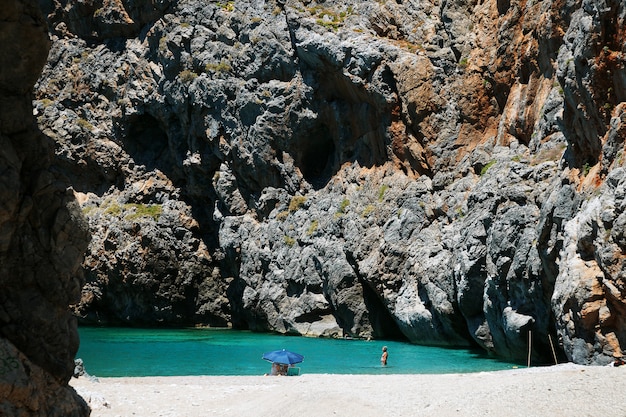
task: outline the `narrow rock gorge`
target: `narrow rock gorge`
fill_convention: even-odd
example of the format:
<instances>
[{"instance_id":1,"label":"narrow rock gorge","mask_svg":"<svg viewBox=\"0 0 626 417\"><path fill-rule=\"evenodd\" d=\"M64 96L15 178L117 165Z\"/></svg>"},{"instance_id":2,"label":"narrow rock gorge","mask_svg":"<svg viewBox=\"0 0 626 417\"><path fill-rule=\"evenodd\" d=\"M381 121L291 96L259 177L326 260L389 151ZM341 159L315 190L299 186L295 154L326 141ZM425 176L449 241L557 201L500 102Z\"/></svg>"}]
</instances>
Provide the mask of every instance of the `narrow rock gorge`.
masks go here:
<instances>
[{"instance_id":1,"label":"narrow rock gorge","mask_svg":"<svg viewBox=\"0 0 626 417\"><path fill-rule=\"evenodd\" d=\"M370 0L363 1L255 0L39 0L48 20L52 42L49 56L35 89L34 112L40 129L55 142L55 171L68 177L92 235L83 264L86 282L74 311L82 323L143 326L208 325L326 337L401 338L419 344L480 347L502 358L525 361L531 340L532 358L539 363L568 360L583 364L606 364L626 347L626 291L624 254L626 250L626 179L624 143L626 129L625 2L614 0ZM83 234L65 233L82 242Z\"/></svg>"}]
</instances>

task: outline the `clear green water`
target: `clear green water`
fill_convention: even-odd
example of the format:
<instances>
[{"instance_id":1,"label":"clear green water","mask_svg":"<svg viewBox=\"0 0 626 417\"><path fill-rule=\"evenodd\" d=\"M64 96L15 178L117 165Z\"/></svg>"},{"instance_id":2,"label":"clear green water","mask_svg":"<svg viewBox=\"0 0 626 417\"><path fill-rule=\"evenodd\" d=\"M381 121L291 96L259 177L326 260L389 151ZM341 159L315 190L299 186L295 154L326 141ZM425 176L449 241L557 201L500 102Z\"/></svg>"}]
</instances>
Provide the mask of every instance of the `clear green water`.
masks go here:
<instances>
[{"instance_id":1,"label":"clear green water","mask_svg":"<svg viewBox=\"0 0 626 417\"><path fill-rule=\"evenodd\" d=\"M261 375L270 371L270 363L261 359L262 353L283 348L305 355L305 360L300 365L302 373L378 374L475 372L508 369L517 365L490 358L476 351L465 349L451 349L419 346L395 341L374 341L309 338L217 329L141 329L80 327L79 331L81 342L77 357L83 359L86 371L91 375L103 377L140 376L209 375ZM387 367L381 367L379 360L383 345L388 346L389 360Z\"/></svg>"}]
</instances>

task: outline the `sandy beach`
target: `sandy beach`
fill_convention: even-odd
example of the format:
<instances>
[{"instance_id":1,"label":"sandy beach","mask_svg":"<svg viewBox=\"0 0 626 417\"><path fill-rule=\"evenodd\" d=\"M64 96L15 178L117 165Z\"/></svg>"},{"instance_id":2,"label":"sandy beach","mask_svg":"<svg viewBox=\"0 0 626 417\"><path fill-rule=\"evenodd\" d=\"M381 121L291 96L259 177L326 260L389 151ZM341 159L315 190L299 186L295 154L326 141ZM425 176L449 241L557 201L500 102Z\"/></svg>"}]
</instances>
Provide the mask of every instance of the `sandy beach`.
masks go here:
<instances>
[{"instance_id":1,"label":"sandy beach","mask_svg":"<svg viewBox=\"0 0 626 417\"><path fill-rule=\"evenodd\" d=\"M586 367L568 364L549 367L524 368L501 371L462 374L416 375L360 375L304 374L296 377L256 376L201 376L122 378L99 378L97 382L84 377L70 380L70 384L91 404L93 417L125 416L277 416L281 417L326 416L505 416L509 417L550 416L626 416L626 400L622 397L626 383L626 367Z\"/></svg>"}]
</instances>

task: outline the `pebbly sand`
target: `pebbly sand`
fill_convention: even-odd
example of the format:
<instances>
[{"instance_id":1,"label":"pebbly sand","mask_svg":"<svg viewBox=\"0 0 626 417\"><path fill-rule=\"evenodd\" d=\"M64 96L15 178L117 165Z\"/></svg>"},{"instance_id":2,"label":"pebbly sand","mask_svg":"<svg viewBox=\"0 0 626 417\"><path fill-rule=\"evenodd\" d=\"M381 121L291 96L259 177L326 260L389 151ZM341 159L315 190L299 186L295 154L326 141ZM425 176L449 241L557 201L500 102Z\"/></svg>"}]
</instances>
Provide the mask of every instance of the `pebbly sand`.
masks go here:
<instances>
[{"instance_id":1,"label":"pebbly sand","mask_svg":"<svg viewBox=\"0 0 626 417\"><path fill-rule=\"evenodd\" d=\"M367 417L372 416L504 416L508 417L585 416L626 417L626 399L623 394L626 383L626 367L586 367L568 364L549 367L524 368L501 371L463 374L361 375L305 374L295 377L267 376L200 376L121 378L99 378L98 382L83 377L71 380L70 384L91 404L93 417L124 416L179 416L183 417L204 416L270 416L274 417L343 416Z\"/></svg>"}]
</instances>

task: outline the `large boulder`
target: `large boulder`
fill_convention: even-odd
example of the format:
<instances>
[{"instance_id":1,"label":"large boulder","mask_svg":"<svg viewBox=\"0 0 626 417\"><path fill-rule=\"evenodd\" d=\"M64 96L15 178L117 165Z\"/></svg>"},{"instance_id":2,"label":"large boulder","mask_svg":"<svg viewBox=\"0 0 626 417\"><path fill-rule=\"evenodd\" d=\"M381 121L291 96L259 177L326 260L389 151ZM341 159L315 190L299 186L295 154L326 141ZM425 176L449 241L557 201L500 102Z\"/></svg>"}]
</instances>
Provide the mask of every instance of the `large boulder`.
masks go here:
<instances>
[{"instance_id":1,"label":"large boulder","mask_svg":"<svg viewBox=\"0 0 626 417\"><path fill-rule=\"evenodd\" d=\"M76 319L69 311L69 305L79 301L83 280L81 265L89 239L88 228L66 177L54 167L53 142L39 131L33 117L32 102L33 87L45 62L50 44L46 24L35 0L7 0L0 11L0 169L2 176L0 187L0 288L0 414L27 416L85 416L90 414L87 405L68 384L74 369L74 358L79 344Z\"/></svg>"}]
</instances>

